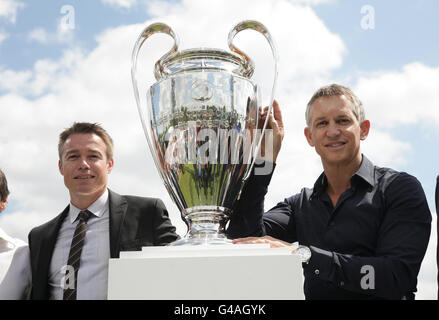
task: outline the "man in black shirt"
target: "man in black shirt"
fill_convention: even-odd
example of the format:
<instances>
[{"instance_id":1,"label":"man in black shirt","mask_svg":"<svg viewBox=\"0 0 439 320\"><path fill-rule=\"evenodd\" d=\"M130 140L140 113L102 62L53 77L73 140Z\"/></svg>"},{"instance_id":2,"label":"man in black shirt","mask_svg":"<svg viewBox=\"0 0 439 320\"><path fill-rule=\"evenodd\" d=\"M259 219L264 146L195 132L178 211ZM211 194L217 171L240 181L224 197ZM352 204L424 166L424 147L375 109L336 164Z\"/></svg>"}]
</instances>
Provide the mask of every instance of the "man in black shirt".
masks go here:
<instances>
[{"instance_id":1,"label":"man in black shirt","mask_svg":"<svg viewBox=\"0 0 439 320\"><path fill-rule=\"evenodd\" d=\"M286 199L263 215L263 201L271 176L253 175L237 205L238 214L232 218L228 232L230 237L248 237L233 240L237 243L268 243L272 246L292 246L293 253L298 248L292 242L297 242L312 254L304 264L304 291L306 299L414 299L418 273L428 245L431 225L431 216L423 189L418 180L409 174L375 166L360 151L360 142L368 136L370 123L365 117L362 103L351 90L339 85L331 85L319 89L310 100L306 113L307 126L304 131L307 140L320 156L324 171L311 189L305 187L300 193ZM283 136L283 125L279 107L275 103L273 115L269 115L269 124L274 133L273 163L275 162Z\"/></svg>"},{"instance_id":2,"label":"man in black shirt","mask_svg":"<svg viewBox=\"0 0 439 320\"><path fill-rule=\"evenodd\" d=\"M436 216L437 222L437 257L436 255L437 261L437 275L438 293L438 301L439 299L439 218L437 217ZM437 176L437 180L435 192L435 201L436 213L438 216L439 208L439 176Z\"/></svg>"}]
</instances>

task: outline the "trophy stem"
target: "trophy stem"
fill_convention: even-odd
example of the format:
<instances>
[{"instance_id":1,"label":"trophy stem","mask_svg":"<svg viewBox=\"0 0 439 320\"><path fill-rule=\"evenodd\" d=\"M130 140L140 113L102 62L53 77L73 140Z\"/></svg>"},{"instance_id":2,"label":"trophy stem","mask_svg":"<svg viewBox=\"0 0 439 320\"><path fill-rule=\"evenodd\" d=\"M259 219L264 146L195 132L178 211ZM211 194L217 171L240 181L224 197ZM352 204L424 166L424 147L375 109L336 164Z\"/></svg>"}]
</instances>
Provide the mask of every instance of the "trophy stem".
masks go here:
<instances>
[{"instance_id":1,"label":"trophy stem","mask_svg":"<svg viewBox=\"0 0 439 320\"><path fill-rule=\"evenodd\" d=\"M221 245L232 244L231 240L227 239L225 232L225 227L229 219L229 215L226 213L231 210L221 207L213 207L216 209L212 209L208 207L194 207L183 210L183 214L188 224L189 229L185 237L170 244L171 246L188 245Z\"/></svg>"}]
</instances>

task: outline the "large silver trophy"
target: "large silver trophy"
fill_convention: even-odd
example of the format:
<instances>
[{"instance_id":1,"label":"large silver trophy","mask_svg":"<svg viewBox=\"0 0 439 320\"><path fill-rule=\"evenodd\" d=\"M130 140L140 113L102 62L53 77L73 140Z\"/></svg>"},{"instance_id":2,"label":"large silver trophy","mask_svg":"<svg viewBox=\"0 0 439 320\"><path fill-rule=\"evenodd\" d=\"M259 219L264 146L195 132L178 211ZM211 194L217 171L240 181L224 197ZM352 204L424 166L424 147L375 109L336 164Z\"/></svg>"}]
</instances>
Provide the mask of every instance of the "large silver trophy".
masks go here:
<instances>
[{"instance_id":1,"label":"large silver trophy","mask_svg":"<svg viewBox=\"0 0 439 320\"><path fill-rule=\"evenodd\" d=\"M226 225L233 212L232 208L252 170L267 123L268 117L263 126L258 123L258 112L261 102L259 87L250 80L254 70L253 62L248 56L232 44L235 34L246 29L253 29L264 35L270 45L274 60L274 79L269 108L271 113L277 77L277 52L271 36L265 26L256 21L243 21L235 26L228 35L228 44L232 52L215 49L194 49L178 51L178 38L170 27L162 23L155 23L145 28L137 40L132 53L132 78L135 96L144 131L156 166L165 185L188 227L186 236L171 245L225 244L231 242L226 238L225 231ZM144 83L138 86L137 61L139 52L146 39L156 33L163 33L171 36L174 40L173 48L156 62L154 75L157 81L150 87Z\"/></svg>"}]
</instances>

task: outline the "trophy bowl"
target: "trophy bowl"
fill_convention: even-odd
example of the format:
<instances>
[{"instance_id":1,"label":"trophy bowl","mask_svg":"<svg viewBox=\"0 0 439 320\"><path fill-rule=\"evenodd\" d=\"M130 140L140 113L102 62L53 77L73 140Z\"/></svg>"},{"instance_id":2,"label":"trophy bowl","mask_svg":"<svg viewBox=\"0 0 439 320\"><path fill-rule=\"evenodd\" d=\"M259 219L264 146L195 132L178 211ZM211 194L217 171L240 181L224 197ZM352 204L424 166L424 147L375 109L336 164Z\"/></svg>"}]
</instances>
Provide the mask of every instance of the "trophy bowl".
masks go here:
<instances>
[{"instance_id":1,"label":"trophy bowl","mask_svg":"<svg viewBox=\"0 0 439 320\"><path fill-rule=\"evenodd\" d=\"M216 49L201 48L178 51L178 38L168 25L161 23L152 24L143 30L134 47L132 57L132 78L135 96L142 124L154 162L168 192L180 211L183 219L188 227L188 232L184 237L170 245L205 245L227 244L231 242L226 236L226 225L233 212L233 206L252 170L260 145L267 121L262 126L258 121L258 112L261 102L259 86L250 80L254 70L254 65L250 58L232 44L232 40L237 33L246 29L253 29L263 34L270 44L275 62L275 75L269 112L271 111L277 75L277 53L270 35L263 25L255 21L245 21L236 25L229 34L228 42L232 52ZM157 82L148 87L147 85L139 87L137 83L137 58L140 50L146 39L156 33L166 33L174 38L174 47L156 62L154 72Z\"/></svg>"}]
</instances>

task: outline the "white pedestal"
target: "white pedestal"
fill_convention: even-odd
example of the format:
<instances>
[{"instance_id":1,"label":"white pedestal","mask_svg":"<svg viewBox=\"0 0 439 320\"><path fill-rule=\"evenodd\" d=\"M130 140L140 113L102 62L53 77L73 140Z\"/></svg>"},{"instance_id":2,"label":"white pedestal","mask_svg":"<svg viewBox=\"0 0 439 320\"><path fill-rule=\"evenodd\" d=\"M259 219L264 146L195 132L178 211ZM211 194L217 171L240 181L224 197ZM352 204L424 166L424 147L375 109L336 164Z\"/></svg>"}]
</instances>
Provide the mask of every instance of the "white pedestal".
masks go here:
<instances>
[{"instance_id":1,"label":"white pedestal","mask_svg":"<svg viewBox=\"0 0 439 320\"><path fill-rule=\"evenodd\" d=\"M304 299L303 288L303 274L302 267L299 257L291 254L289 248L268 248L264 245L231 245L221 246L144 247L142 251L132 252L121 252L120 259L110 259L109 266L108 299L117 299L174 300L269 300Z\"/></svg>"}]
</instances>

